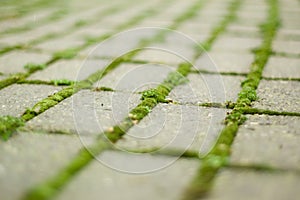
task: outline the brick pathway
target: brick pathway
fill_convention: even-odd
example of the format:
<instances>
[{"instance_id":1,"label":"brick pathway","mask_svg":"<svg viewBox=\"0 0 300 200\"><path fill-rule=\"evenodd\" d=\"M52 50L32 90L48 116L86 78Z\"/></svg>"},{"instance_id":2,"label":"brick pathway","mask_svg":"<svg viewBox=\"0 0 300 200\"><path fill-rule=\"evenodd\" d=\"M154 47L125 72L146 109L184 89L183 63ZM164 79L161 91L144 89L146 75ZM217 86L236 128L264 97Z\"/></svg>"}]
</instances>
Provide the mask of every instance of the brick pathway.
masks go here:
<instances>
[{"instance_id":1,"label":"brick pathway","mask_svg":"<svg viewBox=\"0 0 300 200\"><path fill-rule=\"evenodd\" d=\"M173 0L140 2L136 0L120 1L95 0L81 1L77 0L55 1L13 1L0 2L0 137L0 200L71 199L180 199L185 200L208 199L233 200L243 199L280 200L284 199L295 200L300 198L300 67L300 2L296 0L193 0L187 1Z\"/></svg>"}]
</instances>

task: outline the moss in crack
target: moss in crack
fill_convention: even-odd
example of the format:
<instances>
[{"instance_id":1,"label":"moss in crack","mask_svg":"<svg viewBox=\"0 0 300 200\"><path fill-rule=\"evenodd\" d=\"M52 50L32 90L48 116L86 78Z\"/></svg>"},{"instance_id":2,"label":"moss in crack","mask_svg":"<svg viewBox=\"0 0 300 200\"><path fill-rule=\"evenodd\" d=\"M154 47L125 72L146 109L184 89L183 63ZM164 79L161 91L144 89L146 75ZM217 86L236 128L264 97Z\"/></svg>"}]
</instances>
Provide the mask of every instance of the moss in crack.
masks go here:
<instances>
[{"instance_id":1,"label":"moss in crack","mask_svg":"<svg viewBox=\"0 0 300 200\"><path fill-rule=\"evenodd\" d=\"M27 109L23 115L22 114L22 119L25 121L27 121L33 118L37 115L54 106L60 102L68 97L70 97L75 91L73 87L68 87L46 98L41 101L40 101L31 108Z\"/></svg>"},{"instance_id":2,"label":"moss in crack","mask_svg":"<svg viewBox=\"0 0 300 200\"><path fill-rule=\"evenodd\" d=\"M278 111L267 110L254 108L244 108L239 110L244 113L242 114L254 114L265 115L269 115L286 116L300 116L300 113L294 112Z\"/></svg>"},{"instance_id":3,"label":"moss in crack","mask_svg":"<svg viewBox=\"0 0 300 200\"><path fill-rule=\"evenodd\" d=\"M46 64L41 64L29 63L24 66L24 67L28 72L29 73L33 73L39 70L42 70L46 68Z\"/></svg>"},{"instance_id":4,"label":"moss in crack","mask_svg":"<svg viewBox=\"0 0 300 200\"><path fill-rule=\"evenodd\" d=\"M55 60L62 59L70 59L76 56L79 50L80 49L74 48L70 48L72 49L68 49L61 51L55 52L53 56L54 61Z\"/></svg>"},{"instance_id":5,"label":"moss in crack","mask_svg":"<svg viewBox=\"0 0 300 200\"><path fill-rule=\"evenodd\" d=\"M16 81L24 80L28 75L29 74L20 73L16 73L18 74L14 74L10 76L5 79L0 81L0 89L2 89L12 84L18 82Z\"/></svg>"},{"instance_id":6,"label":"moss in crack","mask_svg":"<svg viewBox=\"0 0 300 200\"><path fill-rule=\"evenodd\" d=\"M14 50L26 48L22 45L16 45L14 46L8 46L0 49L0 55L1 55Z\"/></svg>"},{"instance_id":7,"label":"moss in crack","mask_svg":"<svg viewBox=\"0 0 300 200\"><path fill-rule=\"evenodd\" d=\"M108 87L100 86L102 87L98 87L91 89L94 91L114 91L114 89Z\"/></svg>"},{"instance_id":8,"label":"moss in crack","mask_svg":"<svg viewBox=\"0 0 300 200\"><path fill-rule=\"evenodd\" d=\"M70 86L75 84L75 81L70 80L66 79L60 79L56 80L52 80L49 82L56 86L64 86L65 85Z\"/></svg>"},{"instance_id":9,"label":"moss in crack","mask_svg":"<svg viewBox=\"0 0 300 200\"><path fill-rule=\"evenodd\" d=\"M111 142L114 143L118 141L134 124L134 123L131 118L128 117L124 119L120 124L110 128L104 132L104 136Z\"/></svg>"},{"instance_id":10,"label":"moss in crack","mask_svg":"<svg viewBox=\"0 0 300 200\"><path fill-rule=\"evenodd\" d=\"M7 141L9 137L11 137L15 130L19 127L20 127L24 125L24 121L21 119L16 117L8 116L1 116L0 119L0 138L5 141L6 139Z\"/></svg>"},{"instance_id":11,"label":"moss in crack","mask_svg":"<svg viewBox=\"0 0 300 200\"><path fill-rule=\"evenodd\" d=\"M202 165L199 169L197 176L192 183L186 194L187 196L183 199L196 199L205 196L212 186L215 177L220 168L227 165L231 147L232 144L239 127L246 119L244 115L244 110L248 110L251 105L251 102L257 100L256 89L260 81L263 69L268 60L271 50L271 45L279 24L278 9L278 0L268 0L270 7L266 23L261 27L261 31L263 34L263 41L261 45L255 53L255 59L251 66L250 72L247 76L246 80L242 83L242 89L239 95L237 102L232 111L225 119L226 125L222 131L214 147L204 159Z\"/></svg>"},{"instance_id":12,"label":"moss in crack","mask_svg":"<svg viewBox=\"0 0 300 200\"><path fill-rule=\"evenodd\" d=\"M74 23L74 27L77 27L75 28L80 27L87 25L88 23L88 21L83 20L79 20Z\"/></svg>"}]
</instances>

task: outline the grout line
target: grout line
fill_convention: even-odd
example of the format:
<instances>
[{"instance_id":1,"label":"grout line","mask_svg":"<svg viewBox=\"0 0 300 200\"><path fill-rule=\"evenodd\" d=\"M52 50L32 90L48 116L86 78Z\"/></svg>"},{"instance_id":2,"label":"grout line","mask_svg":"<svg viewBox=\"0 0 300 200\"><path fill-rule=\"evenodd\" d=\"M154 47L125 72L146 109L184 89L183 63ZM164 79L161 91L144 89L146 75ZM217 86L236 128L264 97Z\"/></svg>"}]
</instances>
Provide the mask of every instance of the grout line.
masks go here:
<instances>
[{"instance_id":1,"label":"grout line","mask_svg":"<svg viewBox=\"0 0 300 200\"><path fill-rule=\"evenodd\" d=\"M300 113L294 112L278 111L269 110L253 108L242 108L241 111L243 114L249 114L253 115L255 114L264 115L268 115L285 116L300 116Z\"/></svg>"},{"instance_id":2,"label":"grout line","mask_svg":"<svg viewBox=\"0 0 300 200\"><path fill-rule=\"evenodd\" d=\"M258 86L262 75L263 69L266 64L271 53L272 43L279 25L279 21L278 0L268 0L269 7L268 16L265 23L260 26L263 37L263 41L259 47L255 52L255 58L251 66L250 71L246 79L242 84L242 89L239 94L237 102L232 112L226 117L225 121L226 125L221 132L219 137L215 145L210 152L206 155L198 172L194 179L186 190L184 200L190 200L199 199L205 197L212 188L216 175L222 167L228 164L232 144L239 127L246 119L242 110L249 108L252 102L257 99L256 93L256 89Z\"/></svg>"},{"instance_id":3,"label":"grout line","mask_svg":"<svg viewBox=\"0 0 300 200\"><path fill-rule=\"evenodd\" d=\"M259 171L267 173L288 173L293 172L291 173L299 174L300 176L300 171L299 169L289 168L287 169L275 167L263 164L245 164L247 165L241 164L229 164L223 167L235 170L252 170Z\"/></svg>"}]
</instances>

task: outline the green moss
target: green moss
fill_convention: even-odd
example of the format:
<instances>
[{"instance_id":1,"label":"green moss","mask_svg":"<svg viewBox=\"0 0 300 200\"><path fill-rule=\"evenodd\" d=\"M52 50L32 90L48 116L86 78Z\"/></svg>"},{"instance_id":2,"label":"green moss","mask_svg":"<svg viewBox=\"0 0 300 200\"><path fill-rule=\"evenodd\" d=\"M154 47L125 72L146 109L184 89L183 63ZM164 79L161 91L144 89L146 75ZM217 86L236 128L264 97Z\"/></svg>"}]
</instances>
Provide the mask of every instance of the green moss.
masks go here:
<instances>
[{"instance_id":1,"label":"green moss","mask_svg":"<svg viewBox=\"0 0 300 200\"><path fill-rule=\"evenodd\" d=\"M225 108L226 106L225 105L221 103L211 102L208 102L204 103L200 103L199 106L208 107L221 108Z\"/></svg>"},{"instance_id":2,"label":"green moss","mask_svg":"<svg viewBox=\"0 0 300 200\"><path fill-rule=\"evenodd\" d=\"M252 114L269 115L286 116L300 116L300 113L293 112L279 111L266 110L262 109L252 108L244 108L239 110L244 113L242 114Z\"/></svg>"},{"instance_id":3,"label":"green moss","mask_svg":"<svg viewBox=\"0 0 300 200\"><path fill-rule=\"evenodd\" d=\"M52 80L49 82L57 86L64 85L74 85L75 81L64 79L61 79L57 80Z\"/></svg>"},{"instance_id":4,"label":"green moss","mask_svg":"<svg viewBox=\"0 0 300 200\"><path fill-rule=\"evenodd\" d=\"M0 119L0 136L2 140L8 140L9 136L10 138L11 136L17 128L22 126L24 125L24 121L21 119L16 117L8 116L1 116Z\"/></svg>"},{"instance_id":5,"label":"green moss","mask_svg":"<svg viewBox=\"0 0 300 200\"><path fill-rule=\"evenodd\" d=\"M93 91L114 91L114 89L107 87L102 87L104 86L100 87L93 88Z\"/></svg>"},{"instance_id":6,"label":"green moss","mask_svg":"<svg viewBox=\"0 0 300 200\"><path fill-rule=\"evenodd\" d=\"M53 56L53 59L57 60L60 59L69 59L74 58L77 54L79 50L76 48L70 48L72 49L68 49L61 51L55 52Z\"/></svg>"},{"instance_id":7,"label":"green moss","mask_svg":"<svg viewBox=\"0 0 300 200\"><path fill-rule=\"evenodd\" d=\"M42 70L47 67L46 66L45 64L37 64L33 63L29 63L25 65L24 68L30 73L31 73L35 72L39 70Z\"/></svg>"},{"instance_id":8,"label":"green moss","mask_svg":"<svg viewBox=\"0 0 300 200\"><path fill-rule=\"evenodd\" d=\"M255 52L255 59L251 66L250 71L242 85L242 89L239 94L238 99L231 113L229 113L225 120L226 126L221 132L219 137L214 147L205 157L199 170L197 175L191 184L186 193L185 199L191 200L192 199L197 199L205 196L212 186L216 175L220 168L228 165L228 159L230 155L231 146L239 127L246 119L244 115L247 111L251 111L250 107L252 102L257 99L256 90L261 78L263 69L270 55L272 43L279 23L278 10L278 0L268 0L270 7L266 23L261 26L261 31L263 35L263 41L260 47ZM221 23L221 27L215 29L208 43L212 42L215 38L214 37L225 29ZM234 18L233 13L228 13L228 19L224 18L224 23L226 24ZM236 11L237 7L233 4L240 3L239 1L233 1L230 9L231 12Z\"/></svg>"},{"instance_id":9,"label":"green moss","mask_svg":"<svg viewBox=\"0 0 300 200\"><path fill-rule=\"evenodd\" d=\"M12 84L17 82L18 81L25 79L28 75L23 73L19 73L12 75L5 79L0 81L0 89L2 89Z\"/></svg>"},{"instance_id":10,"label":"green moss","mask_svg":"<svg viewBox=\"0 0 300 200\"><path fill-rule=\"evenodd\" d=\"M0 50L0 55L7 53L11 51L19 49L23 49L25 47L21 45L14 45L16 46L12 46L2 47Z\"/></svg>"},{"instance_id":11,"label":"green moss","mask_svg":"<svg viewBox=\"0 0 300 200\"><path fill-rule=\"evenodd\" d=\"M77 20L79 21L75 22L74 27L77 27L75 28L80 27L87 25L88 23L88 21L82 20Z\"/></svg>"},{"instance_id":12,"label":"green moss","mask_svg":"<svg viewBox=\"0 0 300 200\"><path fill-rule=\"evenodd\" d=\"M32 108L28 108L22 116L23 121L27 121L33 118L37 115L41 113L54 106L66 98L71 96L75 91L73 87L68 87L42 100L35 104Z\"/></svg>"}]
</instances>

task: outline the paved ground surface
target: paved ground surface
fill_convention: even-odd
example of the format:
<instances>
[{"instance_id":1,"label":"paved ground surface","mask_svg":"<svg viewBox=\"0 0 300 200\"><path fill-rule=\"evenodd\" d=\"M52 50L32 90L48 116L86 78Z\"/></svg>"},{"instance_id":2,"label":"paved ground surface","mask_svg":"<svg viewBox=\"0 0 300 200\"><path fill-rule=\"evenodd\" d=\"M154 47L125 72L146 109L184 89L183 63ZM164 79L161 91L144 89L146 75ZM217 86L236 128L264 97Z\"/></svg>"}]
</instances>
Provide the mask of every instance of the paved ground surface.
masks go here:
<instances>
[{"instance_id":1,"label":"paved ground surface","mask_svg":"<svg viewBox=\"0 0 300 200\"><path fill-rule=\"evenodd\" d=\"M281 200L295 200L300 198L300 0L187 0L142 1L133 0L123 1L93 0L83 1L75 0L55 1L33 0L28 1L14 0L0 2L0 137L0 200L28 199L171 199L205 199L236 200L240 199Z\"/></svg>"}]
</instances>

